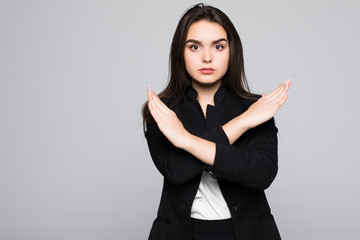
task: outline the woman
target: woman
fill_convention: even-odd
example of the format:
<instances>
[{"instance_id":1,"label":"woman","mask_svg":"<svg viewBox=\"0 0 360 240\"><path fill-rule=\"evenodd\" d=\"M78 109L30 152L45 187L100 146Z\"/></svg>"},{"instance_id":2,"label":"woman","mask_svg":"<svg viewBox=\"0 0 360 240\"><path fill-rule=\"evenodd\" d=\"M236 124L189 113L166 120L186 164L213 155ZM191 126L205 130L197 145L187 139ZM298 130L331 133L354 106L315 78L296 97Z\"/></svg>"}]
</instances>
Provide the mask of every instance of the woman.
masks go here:
<instances>
[{"instance_id":1,"label":"woman","mask_svg":"<svg viewBox=\"0 0 360 240\"><path fill-rule=\"evenodd\" d=\"M157 218L153 223L149 240L188 240L213 239L220 240L281 239L263 189L269 188L277 173L277 130L273 117L278 109L287 99L290 79L279 86L269 94L260 96L250 93L245 76L241 41L234 26L226 15L217 8L198 4L187 11L180 20L173 38L170 55L170 80L164 91L157 96L148 86L148 101L143 109L144 129L151 156L157 168L164 177L164 184Z\"/></svg>"}]
</instances>

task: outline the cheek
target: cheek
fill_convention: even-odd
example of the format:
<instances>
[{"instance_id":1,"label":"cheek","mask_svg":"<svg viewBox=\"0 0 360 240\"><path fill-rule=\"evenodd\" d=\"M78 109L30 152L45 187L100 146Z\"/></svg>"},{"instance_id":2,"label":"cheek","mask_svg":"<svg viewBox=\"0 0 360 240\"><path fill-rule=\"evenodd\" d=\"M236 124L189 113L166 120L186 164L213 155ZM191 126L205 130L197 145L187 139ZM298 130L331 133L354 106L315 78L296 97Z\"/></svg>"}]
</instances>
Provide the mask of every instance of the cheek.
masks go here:
<instances>
[{"instance_id":1,"label":"cheek","mask_svg":"<svg viewBox=\"0 0 360 240\"><path fill-rule=\"evenodd\" d=\"M223 72L224 71L226 72L228 67L229 61L229 55L225 55L227 54L223 55L222 55L219 60L219 63L221 64L221 68Z\"/></svg>"},{"instance_id":2,"label":"cheek","mask_svg":"<svg viewBox=\"0 0 360 240\"><path fill-rule=\"evenodd\" d=\"M227 70L229 63L230 55L229 51L228 51L224 59L224 61L226 65L226 70Z\"/></svg>"},{"instance_id":3,"label":"cheek","mask_svg":"<svg viewBox=\"0 0 360 240\"><path fill-rule=\"evenodd\" d=\"M193 71L195 67L195 62L196 62L193 56L190 56L185 53L184 55L185 67L187 71L188 73L189 71L189 73Z\"/></svg>"}]
</instances>

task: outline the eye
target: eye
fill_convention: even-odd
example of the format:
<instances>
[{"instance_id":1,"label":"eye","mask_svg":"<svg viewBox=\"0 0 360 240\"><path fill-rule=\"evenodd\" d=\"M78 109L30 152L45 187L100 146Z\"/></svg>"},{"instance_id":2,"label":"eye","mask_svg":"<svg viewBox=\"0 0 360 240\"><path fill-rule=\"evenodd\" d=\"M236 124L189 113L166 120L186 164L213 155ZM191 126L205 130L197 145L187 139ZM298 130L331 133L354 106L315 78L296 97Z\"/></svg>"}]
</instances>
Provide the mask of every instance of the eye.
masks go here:
<instances>
[{"instance_id":1,"label":"eye","mask_svg":"<svg viewBox=\"0 0 360 240\"><path fill-rule=\"evenodd\" d=\"M216 44L218 45L215 45L215 49L217 50L221 50L224 49L224 46L220 44Z\"/></svg>"},{"instance_id":2,"label":"eye","mask_svg":"<svg viewBox=\"0 0 360 240\"><path fill-rule=\"evenodd\" d=\"M195 44L191 45L190 44L189 48L194 51L198 50L199 48L199 46Z\"/></svg>"}]
</instances>

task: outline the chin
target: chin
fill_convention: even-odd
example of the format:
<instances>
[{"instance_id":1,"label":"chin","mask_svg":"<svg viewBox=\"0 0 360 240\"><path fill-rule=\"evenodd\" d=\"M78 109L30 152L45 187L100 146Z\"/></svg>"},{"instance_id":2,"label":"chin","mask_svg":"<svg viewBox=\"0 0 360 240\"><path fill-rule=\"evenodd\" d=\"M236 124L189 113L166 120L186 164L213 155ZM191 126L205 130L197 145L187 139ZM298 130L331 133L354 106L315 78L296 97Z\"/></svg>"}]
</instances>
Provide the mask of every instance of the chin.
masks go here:
<instances>
[{"instance_id":1,"label":"chin","mask_svg":"<svg viewBox=\"0 0 360 240\"><path fill-rule=\"evenodd\" d=\"M220 79L205 79L202 78L198 79L194 79L193 82L194 80L197 84L202 85L212 85L217 83L222 80Z\"/></svg>"}]
</instances>

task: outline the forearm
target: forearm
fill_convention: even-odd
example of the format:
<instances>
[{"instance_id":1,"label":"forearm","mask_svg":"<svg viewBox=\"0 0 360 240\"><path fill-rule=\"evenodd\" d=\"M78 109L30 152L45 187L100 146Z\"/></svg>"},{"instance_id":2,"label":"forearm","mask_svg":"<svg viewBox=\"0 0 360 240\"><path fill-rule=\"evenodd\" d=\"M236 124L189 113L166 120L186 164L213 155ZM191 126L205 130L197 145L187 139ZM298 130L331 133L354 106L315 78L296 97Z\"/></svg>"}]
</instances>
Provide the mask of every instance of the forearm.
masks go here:
<instances>
[{"instance_id":1,"label":"forearm","mask_svg":"<svg viewBox=\"0 0 360 240\"><path fill-rule=\"evenodd\" d=\"M216 145L215 143L191 134L189 134L185 143L181 148L190 153L204 163L208 165L213 165L214 163L215 156L216 150Z\"/></svg>"},{"instance_id":2,"label":"forearm","mask_svg":"<svg viewBox=\"0 0 360 240\"><path fill-rule=\"evenodd\" d=\"M215 157L216 149L216 145L215 143L189 133L183 140L181 145L179 147L190 153L201 161L208 165L213 165ZM230 121L224 125L222 127L229 140L229 143L232 144L244 133L249 129L250 129L250 125L246 117L246 114L242 114L235 118Z\"/></svg>"},{"instance_id":3,"label":"forearm","mask_svg":"<svg viewBox=\"0 0 360 240\"><path fill-rule=\"evenodd\" d=\"M246 112L233 119L224 125L222 127L224 131L228 138L230 144L232 144L243 134L252 127L251 126L249 122L249 121L246 116Z\"/></svg>"},{"instance_id":4,"label":"forearm","mask_svg":"<svg viewBox=\"0 0 360 240\"><path fill-rule=\"evenodd\" d=\"M237 141L231 145L223 139L226 137L225 131L220 131L216 141L216 153L213 165L208 170L219 176L223 179L228 181L235 182L247 187L261 189L265 189L270 185L277 173L277 129L274 123L274 119L271 119L260 126L249 129L246 134L241 135L242 141Z\"/></svg>"}]
</instances>

